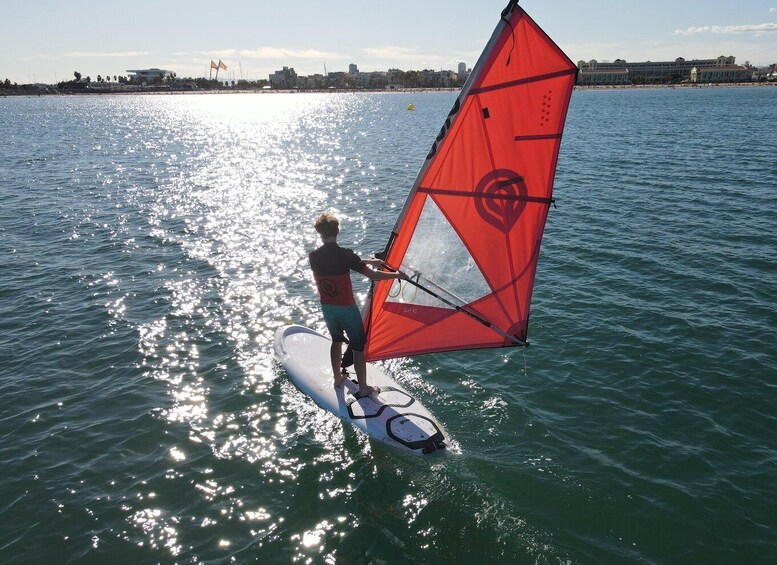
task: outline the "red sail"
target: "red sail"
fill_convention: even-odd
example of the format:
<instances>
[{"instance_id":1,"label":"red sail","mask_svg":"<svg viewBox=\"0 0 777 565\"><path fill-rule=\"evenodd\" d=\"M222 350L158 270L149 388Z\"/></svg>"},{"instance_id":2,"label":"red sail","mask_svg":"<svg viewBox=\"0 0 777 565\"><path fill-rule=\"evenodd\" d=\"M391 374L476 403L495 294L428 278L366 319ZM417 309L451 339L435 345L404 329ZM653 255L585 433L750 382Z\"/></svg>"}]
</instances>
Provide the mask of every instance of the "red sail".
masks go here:
<instances>
[{"instance_id":1,"label":"red sail","mask_svg":"<svg viewBox=\"0 0 777 565\"><path fill-rule=\"evenodd\" d=\"M456 101L421 170L394 229L385 262L392 268L400 268L413 275L415 284L384 281L376 285L366 319L368 332L367 359L373 360L450 350L511 346L526 340L530 303L541 239L549 207L562 132L577 68L524 11L512 1Z\"/></svg>"}]
</instances>

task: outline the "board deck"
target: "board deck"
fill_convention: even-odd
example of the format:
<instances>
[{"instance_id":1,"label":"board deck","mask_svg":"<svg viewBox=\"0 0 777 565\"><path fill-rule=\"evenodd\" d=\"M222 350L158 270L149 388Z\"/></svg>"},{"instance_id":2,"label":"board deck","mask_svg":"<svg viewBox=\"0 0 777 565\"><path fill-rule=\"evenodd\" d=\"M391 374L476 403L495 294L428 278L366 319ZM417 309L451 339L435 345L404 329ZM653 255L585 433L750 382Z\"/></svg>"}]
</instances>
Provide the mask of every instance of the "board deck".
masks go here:
<instances>
[{"instance_id":1,"label":"board deck","mask_svg":"<svg viewBox=\"0 0 777 565\"><path fill-rule=\"evenodd\" d=\"M419 455L426 455L445 448L446 432L429 411L415 398L378 367L367 363L367 382L382 389L379 394L357 400L353 395L358 389L354 374L339 387L334 387L330 359L331 340L323 335L303 326L291 325L280 328L276 333L275 340L276 354L296 386L320 406L376 439L404 451Z\"/></svg>"}]
</instances>

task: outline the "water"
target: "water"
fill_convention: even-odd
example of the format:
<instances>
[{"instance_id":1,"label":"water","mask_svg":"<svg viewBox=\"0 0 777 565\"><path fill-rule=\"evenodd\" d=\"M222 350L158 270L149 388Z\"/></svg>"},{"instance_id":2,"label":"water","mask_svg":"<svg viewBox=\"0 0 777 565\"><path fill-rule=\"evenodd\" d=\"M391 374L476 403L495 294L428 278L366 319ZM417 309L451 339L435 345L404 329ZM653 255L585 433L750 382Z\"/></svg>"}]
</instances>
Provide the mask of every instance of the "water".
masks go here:
<instances>
[{"instance_id":1,"label":"water","mask_svg":"<svg viewBox=\"0 0 777 565\"><path fill-rule=\"evenodd\" d=\"M2 391L0 418L0 559L5 563L51 562L472 563L765 563L777 556L777 413L777 350L773 343L777 289L777 88L584 91L574 93L555 187L559 208L550 212L535 288L529 348L426 356L387 364L449 429L461 452L418 462L375 444L311 404L289 381L272 356L274 329L291 321L323 329L305 253L317 243L310 219L331 206L343 216L343 242L365 255L382 248L407 191L454 98L454 93L0 98L0 384Z\"/></svg>"}]
</instances>

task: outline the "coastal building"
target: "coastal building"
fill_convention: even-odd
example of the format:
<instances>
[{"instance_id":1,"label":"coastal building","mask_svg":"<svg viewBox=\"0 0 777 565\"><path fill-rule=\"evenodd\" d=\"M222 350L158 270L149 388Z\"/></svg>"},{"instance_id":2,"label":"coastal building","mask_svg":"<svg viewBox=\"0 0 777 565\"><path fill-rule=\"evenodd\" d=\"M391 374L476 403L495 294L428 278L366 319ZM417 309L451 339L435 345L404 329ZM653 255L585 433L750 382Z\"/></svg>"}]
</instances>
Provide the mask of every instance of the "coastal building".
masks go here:
<instances>
[{"instance_id":1,"label":"coastal building","mask_svg":"<svg viewBox=\"0 0 777 565\"><path fill-rule=\"evenodd\" d=\"M617 59L611 62L602 62L594 60L577 62L580 71L578 84L657 84L690 81L692 69L696 68L699 73L704 69L731 69L735 67L746 70L747 66L736 66L735 56L721 56L715 59L699 59L687 60L681 57L672 61L646 62L628 62L622 59ZM720 76L729 76L730 73L720 73Z\"/></svg>"},{"instance_id":2,"label":"coastal building","mask_svg":"<svg viewBox=\"0 0 777 565\"><path fill-rule=\"evenodd\" d=\"M346 73L342 71L337 71L333 72L329 72L327 75L327 82L329 87L340 88L346 87L349 82L351 81L351 77Z\"/></svg>"},{"instance_id":3,"label":"coastal building","mask_svg":"<svg viewBox=\"0 0 777 565\"><path fill-rule=\"evenodd\" d=\"M388 68L387 75L388 83L400 88L404 87L403 78L405 74L402 70L395 68Z\"/></svg>"},{"instance_id":4,"label":"coastal building","mask_svg":"<svg viewBox=\"0 0 777 565\"><path fill-rule=\"evenodd\" d=\"M603 85L629 85L631 82L628 69L624 67L608 67L601 69L595 68L581 68L578 73L577 84L594 86Z\"/></svg>"},{"instance_id":5,"label":"coastal building","mask_svg":"<svg viewBox=\"0 0 777 565\"><path fill-rule=\"evenodd\" d=\"M464 62L459 62L457 72L458 78L463 81L467 78L468 74L469 74L467 70L466 63Z\"/></svg>"},{"instance_id":6,"label":"coastal building","mask_svg":"<svg viewBox=\"0 0 777 565\"><path fill-rule=\"evenodd\" d=\"M447 70L440 70L438 74L441 86L448 88L452 87L456 82L458 75L456 72Z\"/></svg>"},{"instance_id":7,"label":"coastal building","mask_svg":"<svg viewBox=\"0 0 777 565\"><path fill-rule=\"evenodd\" d=\"M359 72L356 76L356 81L355 83L357 87L376 89L384 88L388 83L388 73L383 71L374 71L372 72Z\"/></svg>"},{"instance_id":8,"label":"coastal building","mask_svg":"<svg viewBox=\"0 0 777 565\"><path fill-rule=\"evenodd\" d=\"M300 88L317 90L322 89L326 87L326 78L321 73L307 76L297 77L297 84Z\"/></svg>"},{"instance_id":9,"label":"coastal building","mask_svg":"<svg viewBox=\"0 0 777 565\"><path fill-rule=\"evenodd\" d=\"M436 71L429 69L420 70L420 81L424 86L434 88L449 88L456 79L457 74L452 71Z\"/></svg>"},{"instance_id":10,"label":"coastal building","mask_svg":"<svg viewBox=\"0 0 777 565\"><path fill-rule=\"evenodd\" d=\"M442 70L436 71L431 69L403 71L399 69L392 68L387 71L377 71L365 72L359 71L357 64L351 63L347 72L341 71L329 72L324 75L316 74L308 76L298 76L293 68L284 66L281 70L276 71L269 75L270 88L281 89L297 88L302 89L369 89L373 90L386 89L392 90L410 88L450 88L460 86L464 80L456 71L448 70Z\"/></svg>"},{"instance_id":11,"label":"coastal building","mask_svg":"<svg viewBox=\"0 0 777 565\"><path fill-rule=\"evenodd\" d=\"M272 88L277 88L281 89L288 88L293 88L297 86L297 75L294 69L283 65L283 68L269 75L269 81Z\"/></svg>"},{"instance_id":12,"label":"coastal building","mask_svg":"<svg viewBox=\"0 0 777 565\"><path fill-rule=\"evenodd\" d=\"M130 78L142 82L151 82L157 79L165 80L166 79L175 77L175 73L171 71L157 68L152 68L148 69L128 70L125 71L130 74Z\"/></svg>"},{"instance_id":13,"label":"coastal building","mask_svg":"<svg viewBox=\"0 0 777 565\"><path fill-rule=\"evenodd\" d=\"M690 82L697 83L741 82L753 79L753 70L746 67L733 65L734 66L692 68L690 74Z\"/></svg>"}]
</instances>

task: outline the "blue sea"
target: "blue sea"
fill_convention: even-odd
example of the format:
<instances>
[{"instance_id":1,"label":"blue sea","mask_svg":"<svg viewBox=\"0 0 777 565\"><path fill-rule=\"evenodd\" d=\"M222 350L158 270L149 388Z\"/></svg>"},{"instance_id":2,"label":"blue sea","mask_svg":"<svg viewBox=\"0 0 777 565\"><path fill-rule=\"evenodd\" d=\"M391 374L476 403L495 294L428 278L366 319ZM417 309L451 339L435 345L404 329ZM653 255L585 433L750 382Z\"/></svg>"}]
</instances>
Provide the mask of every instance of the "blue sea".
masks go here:
<instances>
[{"instance_id":1,"label":"blue sea","mask_svg":"<svg viewBox=\"0 0 777 565\"><path fill-rule=\"evenodd\" d=\"M455 97L455 92L0 97L0 563L317 563L360 564L775 563L777 557L777 87L578 90L572 98L551 208L539 262L529 332L531 347L422 356L384 364L445 424L457 449L423 459L409 457L374 442L319 408L295 388L273 356L276 328L293 322L324 330L305 254L318 244L311 219L324 208L342 215L342 242L366 256L382 248L419 168ZM354 280L360 300L368 286Z\"/></svg>"}]
</instances>

